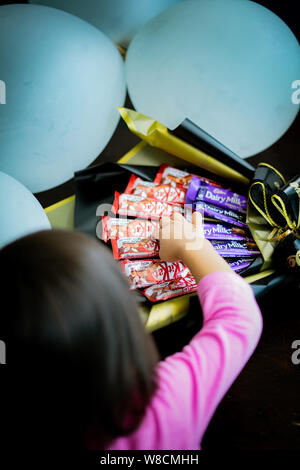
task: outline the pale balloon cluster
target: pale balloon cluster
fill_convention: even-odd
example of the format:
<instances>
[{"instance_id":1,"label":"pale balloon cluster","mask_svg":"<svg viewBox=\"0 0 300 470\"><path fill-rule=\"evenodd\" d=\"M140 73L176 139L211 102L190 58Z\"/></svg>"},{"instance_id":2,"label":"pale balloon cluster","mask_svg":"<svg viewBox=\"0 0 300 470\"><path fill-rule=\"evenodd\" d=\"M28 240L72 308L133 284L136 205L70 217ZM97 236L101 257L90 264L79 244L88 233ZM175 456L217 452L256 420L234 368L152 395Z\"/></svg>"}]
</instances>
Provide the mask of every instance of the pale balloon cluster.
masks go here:
<instances>
[{"instance_id":1,"label":"pale balloon cluster","mask_svg":"<svg viewBox=\"0 0 300 470\"><path fill-rule=\"evenodd\" d=\"M119 121L118 106L124 106L127 88L132 102L136 110L157 120L173 130L187 117L204 130L243 158L256 154L276 142L287 130L295 118L299 109L299 100L291 99L300 93L291 86L300 79L300 62L299 45L293 33L283 21L268 9L248 0L100 0L37 0L27 4L0 6L0 247L25 234L50 227L46 214L33 194L55 187L72 178L75 171L85 168L97 158L113 136ZM126 64L116 45L127 48Z\"/></svg>"}]
</instances>

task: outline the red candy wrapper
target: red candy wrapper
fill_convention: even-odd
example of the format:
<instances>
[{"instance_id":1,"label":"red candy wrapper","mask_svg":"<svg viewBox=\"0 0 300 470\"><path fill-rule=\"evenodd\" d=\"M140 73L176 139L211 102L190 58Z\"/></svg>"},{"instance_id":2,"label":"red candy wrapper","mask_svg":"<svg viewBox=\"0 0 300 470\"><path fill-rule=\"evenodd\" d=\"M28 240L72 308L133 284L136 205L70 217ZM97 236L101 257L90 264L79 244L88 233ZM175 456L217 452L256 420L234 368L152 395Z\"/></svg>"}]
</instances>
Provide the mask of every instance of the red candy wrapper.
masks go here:
<instances>
[{"instance_id":1,"label":"red candy wrapper","mask_svg":"<svg viewBox=\"0 0 300 470\"><path fill-rule=\"evenodd\" d=\"M133 174L130 179L127 187L124 194L132 194L146 198L148 197L160 201L169 203L184 204L185 202L186 189L181 185L178 184L173 186L170 184L156 184L158 183L144 181L140 178Z\"/></svg>"},{"instance_id":2,"label":"red candy wrapper","mask_svg":"<svg viewBox=\"0 0 300 470\"><path fill-rule=\"evenodd\" d=\"M180 277L174 281L157 284L150 286L141 292L147 297L147 299L153 302L161 301L194 292L197 290L197 284L193 276L189 273L184 277Z\"/></svg>"},{"instance_id":3,"label":"red candy wrapper","mask_svg":"<svg viewBox=\"0 0 300 470\"><path fill-rule=\"evenodd\" d=\"M200 180L204 182L218 187L223 187L214 181L207 178L192 174L182 170L175 168L169 166L165 164L162 164L154 180L154 183L161 184L169 184L173 186L180 185L187 189L191 181L193 176L197 176Z\"/></svg>"},{"instance_id":4,"label":"red candy wrapper","mask_svg":"<svg viewBox=\"0 0 300 470\"><path fill-rule=\"evenodd\" d=\"M159 222L152 220L137 219L133 219L111 218L107 216L102 218L102 240L106 242L110 239L127 238L152 238L154 234L155 230L159 228Z\"/></svg>"},{"instance_id":5,"label":"red candy wrapper","mask_svg":"<svg viewBox=\"0 0 300 470\"><path fill-rule=\"evenodd\" d=\"M117 259L147 258L157 257L159 254L159 250L160 246L159 244L159 240L152 239L130 238L123 238L119 239L113 239L111 240L114 258Z\"/></svg>"},{"instance_id":6,"label":"red candy wrapper","mask_svg":"<svg viewBox=\"0 0 300 470\"><path fill-rule=\"evenodd\" d=\"M168 217L172 216L174 212L178 212L186 216L190 221L191 219L192 210L190 206L185 208L181 205L177 204L170 204L149 198L145 198L129 194L121 194L115 191L115 199L113 204L112 211L121 215L136 217L156 219L157 220L164 216Z\"/></svg>"},{"instance_id":7,"label":"red candy wrapper","mask_svg":"<svg viewBox=\"0 0 300 470\"><path fill-rule=\"evenodd\" d=\"M137 261L125 260L120 262L121 268L128 279L130 284L130 289L140 288L159 283L172 281L180 277L183 277L190 273L188 269L181 261L169 262L162 261L158 259L152 260L135 260Z\"/></svg>"}]
</instances>

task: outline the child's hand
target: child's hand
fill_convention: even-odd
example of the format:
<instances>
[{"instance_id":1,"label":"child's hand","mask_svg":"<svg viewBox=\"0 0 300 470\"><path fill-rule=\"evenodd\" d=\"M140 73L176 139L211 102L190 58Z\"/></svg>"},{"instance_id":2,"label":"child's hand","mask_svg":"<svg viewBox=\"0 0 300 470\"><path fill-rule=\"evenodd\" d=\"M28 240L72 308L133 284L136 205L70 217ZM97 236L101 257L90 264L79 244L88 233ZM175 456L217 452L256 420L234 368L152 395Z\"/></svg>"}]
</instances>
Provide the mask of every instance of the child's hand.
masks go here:
<instances>
[{"instance_id":1,"label":"child's hand","mask_svg":"<svg viewBox=\"0 0 300 470\"><path fill-rule=\"evenodd\" d=\"M160 258L165 261L170 261L181 260L185 252L190 251L199 252L203 246L204 240L204 236L202 219L202 215L198 212L194 212L192 216L192 223L188 222L181 214L175 212L171 218L167 217L163 217L161 220L159 233L157 234L160 241Z\"/></svg>"},{"instance_id":2,"label":"child's hand","mask_svg":"<svg viewBox=\"0 0 300 470\"><path fill-rule=\"evenodd\" d=\"M204 236L202 217L199 212L194 212L192 218L192 223L189 223L181 214L176 213L170 218L162 218L160 224L160 229L155 236L160 240L160 259L167 261L171 261L180 260L188 266L197 283L200 279L208 274L218 271L228 271L233 272L228 263L219 255L211 244Z\"/></svg>"}]
</instances>

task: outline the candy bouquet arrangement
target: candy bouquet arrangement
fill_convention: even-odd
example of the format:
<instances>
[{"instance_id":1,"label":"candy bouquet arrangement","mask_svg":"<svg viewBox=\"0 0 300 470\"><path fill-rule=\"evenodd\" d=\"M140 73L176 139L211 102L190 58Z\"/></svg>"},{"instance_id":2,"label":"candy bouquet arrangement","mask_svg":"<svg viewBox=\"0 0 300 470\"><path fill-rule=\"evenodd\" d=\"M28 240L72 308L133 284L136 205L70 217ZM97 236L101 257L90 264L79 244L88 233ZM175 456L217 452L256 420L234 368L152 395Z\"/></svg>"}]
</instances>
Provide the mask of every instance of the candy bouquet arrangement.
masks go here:
<instances>
[{"instance_id":1,"label":"candy bouquet arrangement","mask_svg":"<svg viewBox=\"0 0 300 470\"><path fill-rule=\"evenodd\" d=\"M159 169L153 181L146 181L134 174L131 175L124 193L115 192L112 210L114 217L105 215L102 219L102 241L111 243L114 257L119 261L123 271L128 279L131 289L138 289L149 301L156 302L165 300L195 291L197 287L195 280L187 267L181 261L166 262L159 259L159 240L154 238L161 217L169 217L177 211L191 221L192 211L200 211L204 218L204 234L211 242L220 255L226 259L234 271L240 273L251 265L260 252L248 229L246 222L247 200L245 196L233 192L216 181L163 164Z\"/></svg>"},{"instance_id":2,"label":"candy bouquet arrangement","mask_svg":"<svg viewBox=\"0 0 300 470\"><path fill-rule=\"evenodd\" d=\"M282 259L288 259L290 266L299 264L298 234L300 225L299 208L299 178L288 183L270 165L261 163L256 169L204 132L188 119L171 131L157 121L133 110L119 108L122 117L131 132L142 140L115 164L110 155L106 155L107 161L75 173L76 199L74 217L75 229L97 238L112 247L113 253L127 277L131 288L143 294L139 298L142 310L145 314L147 328L152 331L174 322L186 315L190 308L190 296L184 295L195 291L197 287L194 278L182 262L167 263L159 259L159 241L154 237L162 216L170 216L177 211L189 219L193 210L203 213L205 236L236 272L242 275L252 287L256 298L261 298L272 289L286 280ZM287 209L285 218L278 220L274 204L280 200ZM277 246L285 249L278 263L274 263ZM290 238L293 243L288 245Z\"/></svg>"}]
</instances>

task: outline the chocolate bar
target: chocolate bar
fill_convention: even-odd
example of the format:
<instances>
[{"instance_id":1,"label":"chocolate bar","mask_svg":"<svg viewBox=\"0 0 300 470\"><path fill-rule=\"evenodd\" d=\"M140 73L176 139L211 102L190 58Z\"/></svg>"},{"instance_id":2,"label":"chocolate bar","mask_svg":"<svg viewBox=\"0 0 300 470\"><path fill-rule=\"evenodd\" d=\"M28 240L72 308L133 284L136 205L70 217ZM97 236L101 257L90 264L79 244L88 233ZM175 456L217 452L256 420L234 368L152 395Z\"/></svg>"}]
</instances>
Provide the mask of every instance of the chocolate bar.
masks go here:
<instances>
[{"instance_id":1,"label":"chocolate bar","mask_svg":"<svg viewBox=\"0 0 300 470\"><path fill-rule=\"evenodd\" d=\"M235 211L240 213L245 214L247 209L247 199L246 197L233 192L227 189L214 187L212 184L203 183L200 178L193 176L187 191L186 198L186 203L190 204L199 201Z\"/></svg>"},{"instance_id":2,"label":"chocolate bar","mask_svg":"<svg viewBox=\"0 0 300 470\"><path fill-rule=\"evenodd\" d=\"M118 218L112 218L108 216L102 217L102 232L101 239L106 242L110 239L127 238L140 238L144 239L149 238L154 238L154 233L159 227L159 221L155 220L147 220L138 218L134 219ZM245 228L232 226L230 227L222 224L214 223L204 223L203 225L205 238L212 240L252 240L248 235Z\"/></svg>"},{"instance_id":3,"label":"chocolate bar","mask_svg":"<svg viewBox=\"0 0 300 470\"><path fill-rule=\"evenodd\" d=\"M131 289L146 287L150 285L164 282L168 282L184 276L188 274L189 272L188 268L180 261L170 262L161 261L160 259L156 259L152 260L128 260L120 261L121 268L128 279Z\"/></svg>"},{"instance_id":4,"label":"chocolate bar","mask_svg":"<svg viewBox=\"0 0 300 470\"><path fill-rule=\"evenodd\" d=\"M192 211L190 207L185 208L181 205L177 204L170 204L152 199L133 195L115 192L115 198L112 210L115 213L122 215L145 218L145 219L149 218L157 220L164 216L167 217L171 217L174 212L178 212L186 216L190 220Z\"/></svg>"},{"instance_id":5,"label":"chocolate bar","mask_svg":"<svg viewBox=\"0 0 300 470\"><path fill-rule=\"evenodd\" d=\"M233 241L223 241L211 240L211 243L219 254L224 257L228 257L249 256L259 255L260 252L255 242L250 242L246 241L246 242L231 240Z\"/></svg>"},{"instance_id":6,"label":"chocolate bar","mask_svg":"<svg viewBox=\"0 0 300 470\"><path fill-rule=\"evenodd\" d=\"M160 247L159 240L152 239L130 238L123 238L119 239L113 239L111 240L114 258L117 259L147 258L152 258L158 256Z\"/></svg>"},{"instance_id":7,"label":"chocolate bar","mask_svg":"<svg viewBox=\"0 0 300 470\"><path fill-rule=\"evenodd\" d=\"M112 218L106 216L102 218L102 240L106 242L110 239L125 238L153 238L154 231L159 228L159 222L155 220L146 220L138 218L134 219Z\"/></svg>"},{"instance_id":8,"label":"chocolate bar","mask_svg":"<svg viewBox=\"0 0 300 470\"><path fill-rule=\"evenodd\" d=\"M227 259L227 261L230 266L235 272L239 272L245 269L251 265L255 258L240 258L238 259Z\"/></svg>"},{"instance_id":9,"label":"chocolate bar","mask_svg":"<svg viewBox=\"0 0 300 470\"><path fill-rule=\"evenodd\" d=\"M233 210L226 209L203 202L196 202L193 206L195 210L200 212L206 217L213 218L229 224L238 226L243 227L247 227L245 222L245 218L243 214L232 211Z\"/></svg>"},{"instance_id":10,"label":"chocolate bar","mask_svg":"<svg viewBox=\"0 0 300 470\"><path fill-rule=\"evenodd\" d=\"M209 240L254 240L248 236L248 232L246 232L245 228L240 227L228 226L222 224L212 223L204 223L203 226L205 239L206 238Z\"/></svg>"},{"instance_id":11,"label":"chocolate bar","mask_svg":"<svg viewBox=\"0 0 300 470\"><path fill-rule=\"evenodd\" d=\"M142 292L150 301L154 302L166 300L171 298L197 291L197 284L193 276L189 272L185 277L181 277L173 281L157 284L150 286L142 291Z\"/></svg>"},{"instance_id":12,"label":"chocolate bar","mask_svg":"<svg viewBox=\"0 0 300 470\"><path fill-rule=\"evenodd\" d=\"M162 164L154 180L154 183L163 184L171 184L172 186L181 185L186 189L187 189L191 181L193 176L195 176L205 183L207 183L219 187L223 187L211 179L210 179L192 174L182 170L175 168L169 166L165 164Z\"/></svg>"},{"instance_id":13,"label":"chocolate bar","mask_svg":"<svg viewBox=\"0 0 300 470\"><path fill-rule=\"evenodd\" d=\"M171 203L184 204L185 200L186 191L183 186L178 184L174 186L167 184L159 184L152 182L144 181L140 178L133 174L130 179L127 187L124 194L133 194L145 198L149 197L163 202Z\"/></svg>"}]
</instances>

